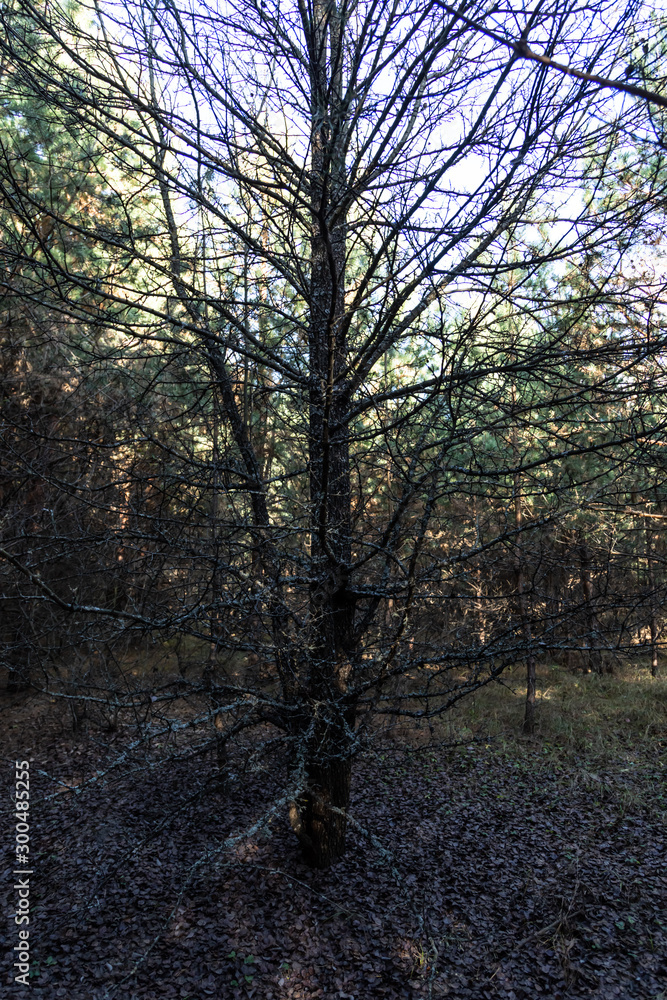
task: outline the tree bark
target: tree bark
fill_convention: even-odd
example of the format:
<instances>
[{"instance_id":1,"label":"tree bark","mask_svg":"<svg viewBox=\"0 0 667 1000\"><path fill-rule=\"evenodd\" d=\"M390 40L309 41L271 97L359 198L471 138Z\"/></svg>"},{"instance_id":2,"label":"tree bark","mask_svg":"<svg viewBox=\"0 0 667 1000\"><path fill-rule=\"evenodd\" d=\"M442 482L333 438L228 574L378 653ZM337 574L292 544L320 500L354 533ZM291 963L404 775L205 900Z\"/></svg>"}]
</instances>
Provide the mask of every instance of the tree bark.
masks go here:
<instances>
[{"instance_id":1,"label":"tree bark","mask_svg":"<svg viewBox=\"0 0 667 1000\"><path fill-rule=\"evenodd\" d=\"M527 689L523 730L524 734L529 735L533 735L535 727L536 678L536 665L534 656L530 653L526 660L527 682Z\"/></svg>"},{"instance_id":2,"label":"tree bark","mask_svg":"<svg viewBox=\"0 0 667 1000\"><path fill-rule=\"evenodd\" d=\"M655 590L655 577L653 555L653 544L652 533L649 525L647 523L646 532L647 580L649 589L650 627L651 671L653 677L657 676L658 662L658 649L657 642L658 636L656 599Z\"/></svg>"},{"instance_id":3,"label":"tree bark","mask_svg":"<svg viewBox=\"0 0 667 1000\"><path fill-rule=\"evenodd\" d=\"M525 592L525 574L524 570L525 558L523 545L520 533L522 528L523 512L522 501L521 478L518 470L514 476L515 527L517 531L516 581L520 616L523 635L528 651L526 659L526 682L527 686L523 728L524 735L533 735L535 727L536 673L536 663L532 648L532 631L527 598ZM512 445L514 461L518 466L519 460L518 432L515 424L512 435ZM515 401L515 389L513 385L513 400Z\"/></svg>"},{"instance_id":4,"label":"tree bark","mask_svg":"<svg viewBox=\"0 0 667 1000\"><path fill-rule=\"evenodd\" d=\"M580 562L580 577L585 609L587 632L587 658L586 663L587 669L602 675L602 659L599 651L593 647L598 633L595 611L593 604L593 588L590 570L590 552L586 541L582 538L579 548Z\"/></svg>"},{"instance_id":5,"label":"tree bark","mask_svg":"<svg viewBox=\"0 0 667 1000\"><path fill-rule=\"evenodd\" d=\"M343 854L345 847L346 812L349 802L354 709L345 699L351 670L355 600L349 589L349 568L351 560L351 493L348 427L349 400L343 372L346 365L345 290L346 220L343 206L344 184L343 122L340 107L341 77L341 21L333 3L320 0L314 4L310 38L312 131L311 174L311 217L312 221L309 342L310 378L309 408L310 512L311 560L309 658L307 684L309 711L303 718L305 746L304 766L308 789L296 805L292 823L303 845L305 860L317 867L326 867Z\"/></svg>"},{"instance_id":6,"label":"tree bark","mask_svg":"<svg viewBox=\"0 0 667 1000\"><path fill-rule=\"evenodd\" d=\"M307 789L290 811L290 819L301 844L304 860L313 867L320 869L327 868L344 854L346 845L347 810L349 806L351 775L350 737L354 723L353 716L345 717L341 715L337 720L317 720L314 736L306 754Z\"/></svg>"}]
</instances>

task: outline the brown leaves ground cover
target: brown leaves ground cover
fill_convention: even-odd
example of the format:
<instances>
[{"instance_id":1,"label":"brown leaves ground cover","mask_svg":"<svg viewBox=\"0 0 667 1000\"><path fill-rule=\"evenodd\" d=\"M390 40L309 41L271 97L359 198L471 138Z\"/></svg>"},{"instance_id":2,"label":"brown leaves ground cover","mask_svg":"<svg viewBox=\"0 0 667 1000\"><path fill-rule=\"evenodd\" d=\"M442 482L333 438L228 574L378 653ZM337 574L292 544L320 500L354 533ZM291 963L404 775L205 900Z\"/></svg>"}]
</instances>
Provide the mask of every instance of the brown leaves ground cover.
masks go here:
<instances>
[{"instance_id":1,"label":"brown leaves ground cover","mask_svg":"<svg viewBox=\"0 0 667 1000\"><path fill-rule=\"evenodd\" d=\"M262 816L284 788L284 762L275 757L249 768L250 745L236 750L226 788L217 779L211 754L191 753L186 740L126 753L136 732L66 734L48 703L27 699L6 704L2 741L10 793L16 755L33 758L31 946L33 996L71 1000L200 1000L334 998L361 1000L440 996L518 1000L532 998L664 998L667 981L667 937L663 753L665 731L641 732L642 718L614 734L604 760L578 738L522 740L509 734L506 725L458 718L456 747L447 746L444 731L422 741L412 733L374 733L356 766L348 856L327 873L305 868L282 808L249 836L221 850L224 840ZM4 925L0 997L24 995L11 973L16 930L11 918ZM13 914L11 805L7 794L2 886L4 913ZM124 762L105 778L105 767L121 757Z\"/></svg>"}]
</instances>

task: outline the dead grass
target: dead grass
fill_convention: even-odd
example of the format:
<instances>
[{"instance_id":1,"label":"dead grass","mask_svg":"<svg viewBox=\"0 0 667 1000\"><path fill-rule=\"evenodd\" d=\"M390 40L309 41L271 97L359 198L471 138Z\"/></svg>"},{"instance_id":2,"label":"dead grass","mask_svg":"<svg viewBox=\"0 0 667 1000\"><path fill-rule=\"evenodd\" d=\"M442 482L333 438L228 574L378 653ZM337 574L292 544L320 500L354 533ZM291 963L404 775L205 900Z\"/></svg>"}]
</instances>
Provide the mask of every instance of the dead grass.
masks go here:
<instances>
[{"instance_id":1,"label":"dead grass","mask_svg":"<svg viewBox=\"0 0 667 1000\"><path fill-rule=\"evenodd\" d=\"M612 676L570 672L557 665L539 667L538 672L537 721L536 738L602 754L613 744L630 740L655 744L656 740L667 740L667 676L651 677L650 672L642 667L628 665L617 669ZM520 732L526 691L522 668L516 668L503 676L502 682L490 685L456 706L450 713L452 724L462 733L467 730L471 734L484 732L494 736L508 736Z\"/></svg>"},{"instance_id":2,"label":"dead grass","mask_svg":"<svg viewBox=\"0 0 667 1000\"><path fill-rule=\"evenodd\" d=\"M613 676L572 673L557 665L540 667L538 673L537 727L534 737L524 737L521 731L526 690L521 667L506 674L502 683L489 686L455 707L439 728L437 738L453 741L486 741L513 761L513 766L534 769L536 765L557 769L566 783L590 794L597 806L613 795L616 802L630 809L639 804L658 810L665 809L665 751L667 747L667 676L652 677L643 665L627 664L617 668Z\"/></svg>"}]
</instances>

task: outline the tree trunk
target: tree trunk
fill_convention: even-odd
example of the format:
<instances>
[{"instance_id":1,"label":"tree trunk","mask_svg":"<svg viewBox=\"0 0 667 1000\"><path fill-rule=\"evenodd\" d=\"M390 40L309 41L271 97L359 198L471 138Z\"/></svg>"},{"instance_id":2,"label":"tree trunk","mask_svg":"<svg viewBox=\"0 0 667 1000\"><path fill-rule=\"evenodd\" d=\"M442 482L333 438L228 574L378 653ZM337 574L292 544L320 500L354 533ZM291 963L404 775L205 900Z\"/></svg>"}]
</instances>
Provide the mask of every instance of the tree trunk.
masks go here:
<instances>
[{"instance_id":1,"label":"tree trunk","mask_svg":"<svg viewBox=\"0 0 667 1000\"><path fill-rule=\"evenodd\" d=\"M345 853L346 842L347 810L349 806L351 775L350 736L351 732L350 719L341 718L331 725L322 720L309 751L306 767L309 788L290 809L290 819L301 844L304 860L313 867L320 869L327 868Z\"/></svg>"},{"instance_id":2,"label":"tree trunk","mask_svg":"<svg viewBox=\"0 0 667 1000\"><path fill-rule=\"evenodd\" d=\"M646 541L647 579L649 591L650 624L651 673L654 678L657 674L658 662L658 651L657 640L658 636L656 599L655 588L655 577L653 555L653 546L652 533L649 525L646 526Z\"/></svg>"},{"instance_id":3,"label":"tree trunk","mask_svg":"<svg viewBox=\"0 0 667 1000\"><path fill-rule=\"evenodd\" d=\"M527 689L523 730L524 734L529 735L533 735L535 727L536 678L536 665L534 656L530 653L527 659Z\"/></svg>"},{"instance_id":4,"label":"tree trunk","mask_svg":"<svg viewBox=\"0 0 667 1000\"><path fill-rule=\"evenodd\" d=\"M310 382L309 402L310 514L311 560L309 662L306 684L308 712L304 712L301 733L306 745L296 749L302 755L308 789L292 810L292 824L303 846L305 860L317 867L327 867L345 852L346 812L349 802L354 710L345 700L351 670L355 600L349 589L349 567L351 560L351 495L348 426L349 401L343 373L346 365L345 294L346 218L342 205L345 181L342 116L340 110L341 74L341 21L334 4L315 0L311 25L311 103L312 109L311 210L312 225L309 342Z\"/></svg>"},{"instance_id":5,"label":"tree trunk","mask_svg":"<svg viewBox=\"0 0 667 1000\"><path fill-rule=\"evenodd\" d=\"M594 648L594 644L597 640L597 624L593 600L593 589L590 571L590 553L586 542L582 539L579 549L580 561L580 577L585 609L587 633L587 659L586 664L588 671L592 670L599 675L602 673L602 663L600 651Z\"/></svg>"},{"instance_id":6,"label":"tree trunk","mask_svg":"<svg viewBox=\"0 0 667 1000\"><path fill-rule=\"evenodd\" d=\"M532 631L527 598L525 591L525 574L524 569L525 557L521 534L523 514L521 480L518 470L514 476L515 527L517 531L516 552L516 582L520 617L523 635L528 651L526 659L526 678L527 688L523 728L524 735L533 735L535 726L536 665L532 647ZM516 425L514 425L512 435L512 446L514 461L518 466L519 458L518 433ZM513 402L516 402L515 389L513 385Z\"/></svg>"}]
</instances>

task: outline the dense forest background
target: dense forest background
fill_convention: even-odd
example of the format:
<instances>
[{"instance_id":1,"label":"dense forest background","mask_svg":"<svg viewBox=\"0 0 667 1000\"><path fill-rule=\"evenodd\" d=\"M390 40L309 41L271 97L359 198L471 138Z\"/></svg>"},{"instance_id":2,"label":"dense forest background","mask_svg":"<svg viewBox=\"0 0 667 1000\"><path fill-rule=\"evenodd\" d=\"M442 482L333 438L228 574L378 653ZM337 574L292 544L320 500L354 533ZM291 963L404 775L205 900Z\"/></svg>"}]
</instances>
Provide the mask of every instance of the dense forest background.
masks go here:
<instances>
[{"instance_id":1,"label":"dense forest background","mask_svg":"<svg viewBox=\"0 0 667 1000\"><path fill-rule=\"evenodd\" d=\"M132 997L618 996L658 999L665 958L657 866L665 720L667 441L665 214L667 194L664 12L650 4L380 2L60 3L9 0L0 7L0 642L7 759L34 754L38 792L35 863L53 882L43 901L43 943L30 976L43 996ZM605 898L605 849L637 866L641 842L650 872L638 897L626 896L635 874L618 876L620 895ZM131 962L105 952L108 930L138 938ZM77 936L96 938L100 959L72 958ZM91 863L66 907L76 853ZM524 866L558 872L531 889ZM498 913L485 894L490 873L500 877ZM185 938L207 957L174 959ZM137 863L136 892L129 903L125 869ZM606 926L640 935L621 947ZM503 920L516 949L497 937Z\"/></svg>"}]
</instances>

